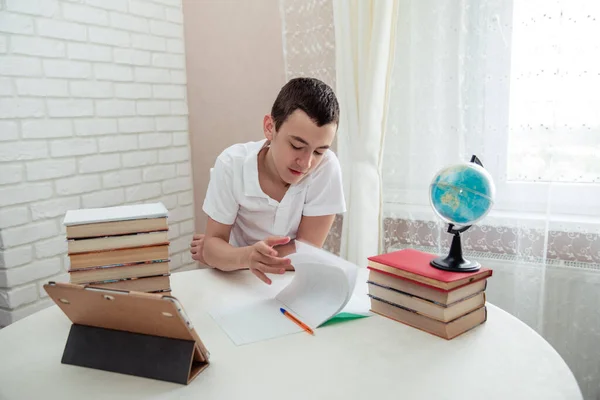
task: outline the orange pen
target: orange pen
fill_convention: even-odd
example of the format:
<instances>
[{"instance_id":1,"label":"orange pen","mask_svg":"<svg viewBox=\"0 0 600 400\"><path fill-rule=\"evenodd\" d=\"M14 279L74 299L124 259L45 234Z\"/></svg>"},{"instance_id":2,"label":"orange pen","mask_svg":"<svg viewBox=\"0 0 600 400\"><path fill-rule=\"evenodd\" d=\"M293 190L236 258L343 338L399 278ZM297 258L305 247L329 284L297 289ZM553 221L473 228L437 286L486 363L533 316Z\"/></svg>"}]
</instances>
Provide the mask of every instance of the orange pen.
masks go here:
<instances>
[{"instance_id":1,"label":"orange pen","mask_svg":"<svg viewBox=\"0 0 600 400\"><path fill-rule=\"evenodd\" d=\"M311 334L311 335L315 335L312 329L308 326L299 320L284 309L280 308L281 313L287 317L307 332Z\"/></svg>"}]
</instances>

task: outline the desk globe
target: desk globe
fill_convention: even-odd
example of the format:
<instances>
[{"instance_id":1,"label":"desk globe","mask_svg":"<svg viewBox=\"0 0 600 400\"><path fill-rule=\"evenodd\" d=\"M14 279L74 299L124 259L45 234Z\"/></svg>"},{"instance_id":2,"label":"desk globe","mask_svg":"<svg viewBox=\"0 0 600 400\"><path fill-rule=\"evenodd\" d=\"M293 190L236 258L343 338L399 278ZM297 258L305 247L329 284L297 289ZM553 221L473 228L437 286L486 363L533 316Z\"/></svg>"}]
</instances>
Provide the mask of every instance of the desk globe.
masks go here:
<instances>
[{"instance_id":1,"label":"desk globe","mask_svg":"<svg viewBox=\"0 0 600 400\"><path fill-rule=\"evenodd\" d=\"M470 162L445 167L436 174L430 185L430 204L439 218L449 224L447 232L454 235L449 253L446 257L439 257L431 261L431 265L439 269L458 272L472 272L480 269L480 263L463 259L460 234L485 217L493 206L495 194L495 186L491 175L486 171L478 158L474 154Z\"/></svg>"}]
</instances>

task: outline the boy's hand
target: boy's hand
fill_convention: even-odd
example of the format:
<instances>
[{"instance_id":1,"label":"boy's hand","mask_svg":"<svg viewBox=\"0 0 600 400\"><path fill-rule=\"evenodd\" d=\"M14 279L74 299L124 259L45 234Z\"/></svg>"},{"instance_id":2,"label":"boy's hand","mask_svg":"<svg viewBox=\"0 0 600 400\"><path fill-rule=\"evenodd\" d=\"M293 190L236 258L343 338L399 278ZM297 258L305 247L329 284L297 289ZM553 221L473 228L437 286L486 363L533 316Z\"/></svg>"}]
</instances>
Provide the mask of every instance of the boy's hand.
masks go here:
<instances>
[{"instance_id":1,"label":"boy's hand","mask_svg":"<svg viewBox=\"0 0 600 400\"><path fill-rule=\"evenodd\" d=\"M198 261L203 264L207 264L206 263L203 257L204 238L205 234L194 234L193 239L191 243L190 251L192 255L192 259Z\"/></svg>"},{"instance_id":2,"label":"boy's hand","mask_svg":"<svg viewBox=\"0 0 600 400\"><path fill-rule=\"evenodd\" d=\"M277 274L281 274L285 273L286 267L290 266L291 262L289 259L278 257L278 251L272 248L274 246L286 244L290 241L290 237L279 237L273 236L248 247L247 265L251 272L264 282L271 285L272 281L264 274L268 273Z\"/></svg>"}]
</instances>

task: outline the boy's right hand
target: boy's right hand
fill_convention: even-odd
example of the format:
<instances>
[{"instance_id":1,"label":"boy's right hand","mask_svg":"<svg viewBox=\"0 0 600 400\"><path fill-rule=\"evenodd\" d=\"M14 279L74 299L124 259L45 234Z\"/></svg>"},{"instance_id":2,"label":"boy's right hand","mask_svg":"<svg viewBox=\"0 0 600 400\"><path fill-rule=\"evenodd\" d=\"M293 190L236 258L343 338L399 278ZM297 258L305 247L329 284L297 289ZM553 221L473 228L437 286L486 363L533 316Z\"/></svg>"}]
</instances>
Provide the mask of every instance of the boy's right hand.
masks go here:
<instances>
[{"instance_id":1,"label":"boy's right hand","mask_svg":"<svg viewBox=\"0 0 600 400\"><path fill-rule=\"evenodd\" d=\"M278 253L272 246L287 244L291 239L288 237L281 237L273 236L258 242L253 245L248 247L247 264L251 272L264 282L271 285L272 281L264 274L268 273L277 274L281 274L285 273L285 267L291 265L291 261L286 258L277 257Z\"/></svg>"}]
</instances>

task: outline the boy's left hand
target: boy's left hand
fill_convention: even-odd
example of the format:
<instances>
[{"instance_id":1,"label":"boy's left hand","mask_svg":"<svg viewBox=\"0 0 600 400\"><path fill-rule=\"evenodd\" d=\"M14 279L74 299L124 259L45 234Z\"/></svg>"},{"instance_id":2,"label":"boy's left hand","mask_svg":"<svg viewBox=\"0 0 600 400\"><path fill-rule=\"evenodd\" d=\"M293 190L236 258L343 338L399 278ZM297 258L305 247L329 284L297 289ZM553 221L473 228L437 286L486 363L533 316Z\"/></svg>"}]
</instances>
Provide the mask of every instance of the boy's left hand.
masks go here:
<instances>
[{"instance_id":1,"label":"boy's left hand","mask_svg":"<svg viewBox=\"0 0 600 400\"><path fill-rule=\"evenodd\" d=\"M206 236L203 234L194 234L193 239L191 243L190 251L192 255L192 259L197 261L203 264L207 264L206 263L203 257L204 237Z\"/></svg>"}]
</instances>

